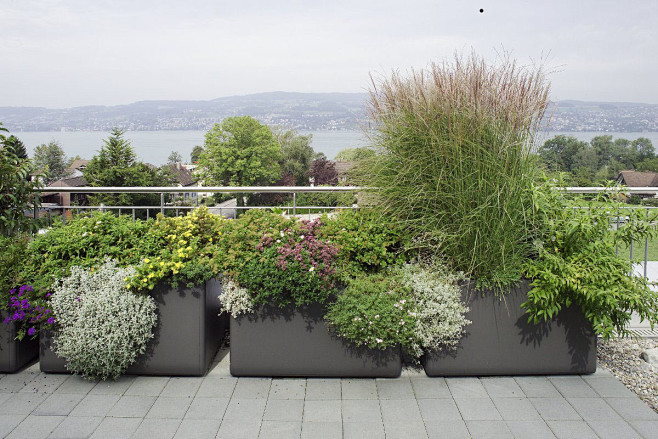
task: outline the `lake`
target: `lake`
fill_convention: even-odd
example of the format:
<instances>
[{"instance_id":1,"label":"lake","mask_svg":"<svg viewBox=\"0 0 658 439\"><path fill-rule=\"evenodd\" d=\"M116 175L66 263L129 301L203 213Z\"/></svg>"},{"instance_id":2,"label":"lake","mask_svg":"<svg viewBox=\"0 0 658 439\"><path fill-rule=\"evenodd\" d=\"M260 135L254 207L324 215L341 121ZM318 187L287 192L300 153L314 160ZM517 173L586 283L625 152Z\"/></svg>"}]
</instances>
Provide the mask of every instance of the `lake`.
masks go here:
<instances>
[{"instance_id":1,"label":"lake","mask_svg":"<svg viewBox=\"0 0 658 439\"><path fill-rule=\"evenodd\" d=\"M206 131L129 131L125 133L124 138L130 140L135 151L140 160L156 165L166 164L168 155L172 151L178 151L186 161L189 160L190 154L195 145L203 145ZM33 157L33 152L36 146L54 140L58 141L68 157L78 155L89 160L98 151L109 134L101 131L81 131L79 132L20 132L14 133L26 146L29 155ZM352 147L364 146L369 143L361 131L313 131L300 134L313 134L312 145L316 152L323 152L329 159L333 159L340 150ZM641 137L649 138L658 152L658 132L541 132L538 137L538 145L555 135L570 135L584 141L590 141L593 137L601 135L611 135L615 138L625 138L631 140Z\"/></svg>"}]
</instances>

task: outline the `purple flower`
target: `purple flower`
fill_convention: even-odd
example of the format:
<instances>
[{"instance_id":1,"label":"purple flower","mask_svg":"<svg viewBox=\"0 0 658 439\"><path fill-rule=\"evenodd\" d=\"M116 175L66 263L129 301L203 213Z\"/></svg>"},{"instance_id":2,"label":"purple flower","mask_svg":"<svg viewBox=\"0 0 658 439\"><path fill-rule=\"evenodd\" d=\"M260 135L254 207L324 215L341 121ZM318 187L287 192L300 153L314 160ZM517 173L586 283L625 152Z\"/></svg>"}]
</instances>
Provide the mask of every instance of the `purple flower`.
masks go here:
<instances>
[{"instance_id":1,"label":"purple flower","mask_svg":"<svg viewBox=\"0 0 658 439\"><path fill-rule=\"evenodd\" d=\"M54 323L54 319L55 318L52 317L48 318L47 322L48 324L52 324Z\"/></svg>"},{"instance_id":2,"label":"purple flower","mask_svg":"<svg viewBox=\"0 0 658 439\"><path fill-rule=\"evenodd\" d=\"M12 321L10 317L7 317L4 321L4 323L8 324Z\"/></svg>"},{"instance_id":3,"label":"purple flower","mask_svg":"<svg viewBox=\"0 0 658 439\"><path fill-rule=\"evenodd\" d=\"M28 330L27 334L31 336L35 334L36 332L36 331L34 327L32 327Z\"/></svg>"}]
</instances>

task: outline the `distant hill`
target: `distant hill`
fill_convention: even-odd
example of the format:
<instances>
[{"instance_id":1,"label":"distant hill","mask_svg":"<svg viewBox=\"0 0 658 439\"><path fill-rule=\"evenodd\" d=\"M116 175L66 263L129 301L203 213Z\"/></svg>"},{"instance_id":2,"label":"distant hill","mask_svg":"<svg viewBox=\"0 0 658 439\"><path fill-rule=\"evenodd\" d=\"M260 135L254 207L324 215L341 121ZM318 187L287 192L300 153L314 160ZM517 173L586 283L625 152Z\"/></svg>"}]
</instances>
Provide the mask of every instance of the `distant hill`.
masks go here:
<instances>
[{"instance_id":1,"label":"distant hill","mask_svg":"<svg viewBox=\"0 0 658 439\"><path fill-rule=\"evenodd\" d=\"M64 109L49 109L38 107L0 107L0 120L11 132L30 131L106 131L116 126L131 130L206 130L227 116L250 115L264 123L303 130L334 130L357 129L365 120L366 93L311 93L271 92L238 96L232 96L203 101L163 100L159 101L141 101L126 105L108 106L87 106ZM658 131L658 105L618 102L596 102L564 100L553 105L548 113L552 116L549 127L553 131Z\"/></svg>"}]
</instances>

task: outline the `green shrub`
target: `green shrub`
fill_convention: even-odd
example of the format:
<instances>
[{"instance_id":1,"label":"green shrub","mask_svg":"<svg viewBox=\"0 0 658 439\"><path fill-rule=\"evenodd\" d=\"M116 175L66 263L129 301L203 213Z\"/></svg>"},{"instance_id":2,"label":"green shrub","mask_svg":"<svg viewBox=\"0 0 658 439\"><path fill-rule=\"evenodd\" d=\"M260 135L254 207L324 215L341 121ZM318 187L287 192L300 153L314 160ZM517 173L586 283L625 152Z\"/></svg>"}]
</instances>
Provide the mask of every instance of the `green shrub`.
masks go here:
<instances>
[{"instance_id":1,"label":"green shrub","mask_svg":"<svg viewBox=\"0 0 658 439\"><path fill-rule=\"evenodd\" d=\"M584 207L582 201L575 203L549 184L537 188L535 195L535 215L538 231L534 244L537 253L535 258L525 263L525 274L531 279L533 288L528 294L528 299L522 306L526 308L529 315L529 321L537 322L550 320L563 308L578 305L592 324L595 332L606 338L627 333L625 327L634 312L652 324L658 323L658 293L652 291L646 279L633 275L632 262L625 256L616 254L616 244L626 244L656 235L655 215L647 219L645 210L635 210L622 207L617 203L605 203L607 196L601 195ZM626 218L622 226L615 230L611 225L611 218Z\"/></svg>"},{"instance_id":2,"label":"green shrub","mask_svg":"<svg viewBox=\"0 0 658 439\"><path fill-rule=\"evenodd\" d=\"M29 237L4 237L0 236L0 302L4 304L8 301L9 291L26 283L22 276L23 268L28 254L27 249Z\"/></svg>"},{"instance_id":3,"label":"green shrub","mask_svg":"<svg viewBox=\"0 0 658 439\"><path fill-rule=\"evenodd\" d=\"M362 165L358 183L378 188L373 194L379 202L378 208L403 230L408 230L425 250L446 258L455 270L463 272L483 286L500 286L512 284L521 278L523 264L531 251L528 235L530 224L528 215L532 207L532 183L537 172L532 153L533 135L548 105L548 86L541 71L527 70L506 59L498 65L492 65L474 55L466 59L457 56L454 63L433 64L426 70L415 72L407 79L396 73L390 79L376 82L371 92L370 114L376 131L374 138L377 155Z\"/></svg>"},{"instance_id":4,"label":"green shrub","mask_svg":"<svg viewBox=\"0 0 658 439\"><path fill-rule=\"evenodd\" d=\"M153 330L156 323L155 302L151 296L134 294L127 290L125 279L133 274L134 270L130 268L118 268L115 262L107 260L101 267L86 270L79 267L72 267L70 276L63 279L52 296L51 301L57 324L53 340L55 353L66 359L66 369L90 379L116 379L135 361L138 355L145 352L147 343L153 336Z\"/></svg>"},{"instance_id":5,"label":"green shrub","mask_svg":"<svg viewBox=\"0 0 658 439\"><path fill-rule=\"evenodd\" d=\"M409 241L408 235L397 224L389 222L386 217L371 209L350 210L342 211L333 217L324 217L320 236L330 241L340 249L335 264L342 278L354 277L364 272L373 272L397 264L404 263L406 259L404 249Z\"/></svg>"}]
</instances>

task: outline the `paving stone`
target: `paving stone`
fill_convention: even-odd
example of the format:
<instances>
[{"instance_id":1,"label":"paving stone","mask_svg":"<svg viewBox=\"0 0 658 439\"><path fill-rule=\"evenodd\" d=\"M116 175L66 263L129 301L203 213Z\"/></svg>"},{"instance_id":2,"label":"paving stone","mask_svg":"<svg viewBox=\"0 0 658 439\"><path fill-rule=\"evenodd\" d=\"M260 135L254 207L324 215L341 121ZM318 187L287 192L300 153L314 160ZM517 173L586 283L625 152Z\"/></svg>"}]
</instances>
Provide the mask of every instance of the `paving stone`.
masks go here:
<instances>
[{"instance_id":1,"label":"paving stone","mask_svg":"<svg viewBox=\"0 0 658 439\"><path fill-rule=\"evenodd\" d=\"M156 397L160 395L171 378L168 377L137 376L129 388L125 391L124 395L131 396L152 396Z\"/></svg>"},{"instance_id":2,"label":"paving stone","mask_svg":"<svg viewBox=\"0 0 658 439\"><path fill-rule=\"evenodd\" d=\"M342 439L344 435L342 431L343 427L341 422L302 422L301 437L303 439Z\"/></svg>"},{"instance_id":3,"label":"paving stone","mask_svg":"<svg viewBox=\"0 0 658 439\"><path fill-rule=\"evenodd\" d=\"M425 426L429 439L470 439L471 436L463 420L446 420L439 422L429 422L425 421Z\"/></svg>"},{"instance_id":4,"label":"paving stone","mask_svg":"<svg viewBox=\"0 0 658 439\"><path fill-rule=\"evenodd\" d=\"M557 420L553 421L549 420L546 423L558 439L599 439L596 434L585 421L579 420Z\"/></svg>"},{"instance_id":5,"label":"paving stone","mask_svg":"<svg viewBox=\"0 0 658 439\"><path fill-rule=\"evenodd\" d=\"M32 439L36 439L47 438L50 434L65 418L64 416L34 416L30 415L25 418L10 434L5 437L8 439L23 439L27 438Z\"/></svg>"},{"instance_id":6,"label":"paving stone","mask_svg":"<svg viewBox=\"0 0 658 439\"><path fill-rule=\"evenodd\" d=\"M122 376L115 381L99 381L89 393L89 394L94 395L123 395L127 389L128 389L135 379L135 377Z\"/></svg>"},{"instance_id":7,"label":"paving stone","mask_svg":"<svg viewBox=\"0 0 658 439\"><path fill-rule=\"evenodd\" d=\"M260 424L262 419L267 401L264 399L242 399L232 398L229 402L224 416L224 420L235 420L252 422Z\"/></svg>"},{"instance_id":8,"label":"paving stone","mask_svg":"<svg viewBox=\"0 0 658 439\"><path fill-rule=\"evenodd\" d=\"M581 420L581 417L564 398L528 398L543 419L547 421L550 420Z\"/></svg>"},{"instance_id":9,"label":"paving stone","mask_svg":"<svg viewBox=\"0 0 658 439\"><path fill-rule=\"evenodd\" d=\"M563 397L575 398L594 397L598 396L594 390L588 385L586 381L579 376L552 376L548 378L555 387L556 387Z\"/></svg>"},{"instance_id":10,"label":"paving stone","mask_svg":"<svg viewBox=\"0 0 658 439\"><path fill-rule=\"evenodd\" d=\"M380 400L389 399L394 399L398 400L403 399L415 399L415 395L411 383L410 379L404 378L399 378L395 379L376 379L376 382L378 394Z\"/></svg>"},{"instance_id":11,"label":"paving stone","mask_svg":"<svg viewBox=\"0 0 658 439\"><path fill-rule=\"evenodd\" d=\"M513 438L513 436L507 425L504 421L484 420L473 420L465 422L472 438L476 439L481 438L491 439L506 438Z\"/></svg>"},{"instance_id":12,"label":"paving stone","mask_svg":"<svg viewBox=\"0 0 658 439\"><path fill-rule=\"evenodd\" d=\"M419 399L417 402L423 419L426 424L436 422L448 420L463 420L454 399L442 398L440 399Z\"/></svg>"},{"instance_id":13,"label":"paving stone","mask_svg":"<svg viewBox=\"0 0 658 439\"><path fill-rule=\"evenodd\" d=\"M587 421L590 426L601 439L640 439L641 437L628 423L622 420L598 420L594 421Z\"/></svg>"},{"instance_id":14,"label":"paving stone","mask_svg":"<svg viewBox=\"0 0 658 439\"><path fill-rule=\"evenodd\" d=\"M544 421L539 419L540 420L524 420L506 421L508 427L515 438L549 439L554 439L556 437L548 426Z\"/></svg>"},{"instance_id":15,"label":"paving stone","mask_svg":"<svg viewBox=\"0 0 658 439\"><path fill-rule=\"evenodd\" d=\"M5 437L28 416L25 414L15 414L11 415L7 414L2 414L0 417L0 437ZM4 412L4 406L3 409Z\"/></svg>"},{"instance_id":16,"label":"paving stone","mask_svg":"<svg viewBox=\"0 0 658 439\"><path fill-rule=\"evenodd\" d=\"M515 377L514 379L525 395L530 398L553 398L562 397L559 392L547 377L541 376L534 376L530 377Z\"/></svg>"},{"instance_id":17,"label":"paving stone","mask_svg":"<svg viewBox=\"0 0 658 439\"><path fill-rule=\"evenodd\" d=\"M70 416L77 416L94 417L98 416L105 417L107 414L120 398L120 395L91 394L87 394L77 406L71 411Z\"/></svg>"},{"instance_id":18,"label":"paving stone","mask_svg":"<svg viewBox=\"0 0 658 439\"><path fill-rule=\"evenodd\" d=\"M494 377L490 378L486 378L480 378L480 381L491 398L514 398L525 397L525 395L513 377Z\"/></svg>"},{"instance_id":19,"label":"paving stone","mask_svg":"<svg viewBox=\"0 0 658 439\"><path fill-rule=\"evenodd\" d=\"M384 423L384 428L386 436L386 439L407 439L411 438L418 439L428 438L425 426L423 422L403 421L398 422Z\"/></svg>"},{"instance_id":20,"label":"paving stone","mask_svg":"<svg viewBox=\"0 0 658 439\"><path fill-rule=\"evenodd\" d=\"M489 398L489 396L481 382L478 378L470 377L472 378L446 378L445 380L454 399L455 398Z\"/></svg>"},{"instance_id":21,"label":"paving stone","mask_svg":"<svg viewBox=\"0 0 658 439\"><path fill-rule=\"evenodd\" d=\"M71 412L85 396L84 394L51 394L31 413L34 415L57 416L68 416Z\"/></svg>"},{"instance_id":22,"label":"paving stone","mask_svg":"<svg viewBox=\"0 0 658 439\"><path fill-rule=\"evenodd\" d=\"M337 422L342 420L341 400L306 400L304 404L303 421L306 422L318 422L322 421Z\"/></svg>"},{"instance_id":23,"label":"paving stone","mask_svg":"<svg viewBox=\"0 0 658 439\"><path fill-rule=\"evenodd\" d=\"M282 421L270 421L264 420L261 425L259 439L284 439L299 438L301 434L302 422Z\"/></svg>"},{"instance_id":24,"label":"paving stone","mask_svg":"<svg viewBox=\"0 0 658 439\"><path fill-rule=\"evenodd\" d=\"M541 419L537 411L527 398L493 398L494 404L501 415L503 420L528 421Z\"/></svg>"},{"instance_id":25,"label":"paving stone","mask_svg":"<svg viewBox=\"0 0 658 439\"><path fill-rule=\"evenodd\" d=\"M8 415L28 415L34 410L49 396L45 394L25 393L16 393L7 398L2 407L3 414Z\"/></svg>"},{"instance_id":26,"label":"paving stone","mask_svg":"<svg viewBox=\"0 0 658 439\"><path fill-rule=\"evenodd\" d=\"M634 396L631 398L604 398L605 401L620 415L627 421L634 420L658 421L658 414L649 407L645 402Z\"/></svg>"},{"instance_id":27,"label":"paving stone","mask_svg":"<svg viewBox=\"0 0 658 439\"><path fill-rule=\"evenodd\" d=\"M272 380L269 378L239 378L233 392L233 398L244 399L267 399L269 394Z\"/></svg>"},{"instance_id":28,"label":"paving stone","mask_svg":"<svg viewBox=\"0 0 658 439\"><path fill-rule=\"evenodd\" d=\"M91 439L128 439L132 437L134 432L136 431L142 421L142 418L121 418L105 417L91 436Z\"/></svg>"},{"instance_id":29,"label":"paving stone","mask_svg":"<svg viewBox=\"0 0 658 439\"><path fill-rule=\"evenodd\" d=\"M658 439L658 421L629 421L629 423L643 438L648 439Z\"/></svg>"},{"instance_id":30,"label":"paving stone","mask_svg":"<svg viewBox=\"0 0 658 439\"><path fill-rule=\"evenodd\" d=\"M244 419L227 419L225 417L220 426L217 438L222 439L226 438L229 439L254 439L258 437L261 425L261 421L258 419L253 419L246 423Z\"/></svg>"},{"instance_id":31,"label":"paving stone","mask_svg":"<svg viewBox=\"0 0 658 439\"><path fill-rule=\"evenodd\" d=\"M589 377L585 376L583 378L598 395L604 397L619 397L626 398L635 397L635 394L629 390L626 386L613 377Z\"/></svg>"},{"instance_id":32,"label":"paving stone","mask_svg":"<svg viewBox=\"0 0 658 439\"><path fill-rule=\"evenodd\" d=\"M11 393L0 393L0 405L1 405L10 398L13 394Z\"/></svg>"},{"instance_id":33,"label":"paving stone","mask_svg":"<svg viewBox=\"0 0 658 439\"><path fill-rule=\"evenodd\" d=\"M182 419L185 415L192 401L192 399L188 397L161 397L163 396L157 398L155 402L147 413L146 418L157 418L178 419Z\"/></svg>"},{"instance_id":34,"label":"paving stone","mask_svg":"<svg viewBox=\"0 0 658 439\"><path fill-rule=\"evenodd\" d=\"M221 421L229 403L229 398L203 398L197 397L193 399L191 404L185 415L185 419L202 419L217 420Z\"/></svg>"},{"instance_id":35,"label":"paving stone","mask_svg":"<svg viewBox=\"0 0 658 439\"><path fill-rule=\"evenodd\" d=\"M198 439L214 439L219 431L221 420L213 420L205 419L201 420L197 419L184 419L180 425L174 437L174 438L187 439L191 438Z\"/></svg>"},{"instance_id":36,"label":"paving stone","mask_svg":"<svg viewBox=\"0 0 658 439\"><path fill-rule=\"evenodd\" d=\"M302 400L305 399L306 389L306 379L272 379L269 395L269 399L298 399Z\"/></svg>"},{"instance_id":37,"label":"paving stone","mask_svg":"<svg viewBox=\"0 0 658 439\"><path fill-rule=\"evenodd\" d=\"M383 423L410 422L422 422L422 417L416 399L409 400L405 399L406 400L380 400Z\"/></svg>"},{"instance_id":38,"label":"paving stone","mask_svg":"<svg viewBox=\"0 0 658 439\"><path fill-rule=\"evenodd\" d=\"M357 400L374 399L378 399L377 386L376 381L372 379L341 379L342 400L354 399Z\"/></svg>"},{"instance_id":39,"label":"paving stone","mask_svg":"<svg viewBox=\"0 0 658 439\"><path fill-rule=\"evenodd\" d=\"M213 398L231 398L235 387L239 379L231 377L229 378L224 377L208 376L203 381L197 392L196 397Z\"/></svg>"},{"instance_id":40,"label":"paving stone","mask_svg":"<svg viewBox=\"0 0 658 439\"><path fill-rule=\"evenodd\" d=\"M63 383L70 378L68 375L50 374L41 373L33 380L32 380L19 391L22 393L28 392L39 393L52 393Z\"/></svg>"},{"instance_id":41,"label":"paving stone","mask_svg":"<svg viewBox=\"0 0 658 439\"><path fill-rule=\"evenodd\" d=\"M502 418L491 399L486 398L455 398L455 401L463 419L466 421L473 420L502 420Z\"/></svg>"},{"instance_id":42,"label":"paving stone","mask_svg":"<svg viewBox=\"0 0 658 439\"><path fill-rule=\"evenodd\" d=\"M382 418L380 406L380 402L377 400L342 400L342 418L344 422L358 422L362 421L371 422L382 422Z\"/></svg>"},{"instance_id":43,"label":"paving stone","mask_svg":"<svg viewBox=\"0 0 658 439\"><path fill-rule=\"evenodd\" d=\"M621 420L620 415L601 398L566 398L571 405L581 416L586 421L603 419L604 420Z\"/></svg>"},{"instance_id":44,"label":"paving stone","mask_svg":"<svg viewBox=\"0 0 658 439\"><path fill-rule=\"evenodd\" d=\"M424 378L413 378L410 380L416 399L452 398L452 395L444 378L430 378L426 377Z\"/></svg>"},{"instance_id":45,"label":"paving stone","mask_svg":"<svg viewBox=\"0 0 658 439\"><path fill-rule=\"evenodd\" d=\"M325 379L309 378L306 382L306 400L332 400L341 399L341 379Z\"/></svg>"},{"instance_id":46,"label":"paving stone","mask_svg":"<svg viewBox=\"0 0 658 439\"><path fill-rule=\"evenodd\" d=\"M37 378L41 374L38 372L22 371L15 374L10 374L3 376L0 380L0 393L13 393L19 391L25 387L33 380Z\"/></svg>"},{"instance_id":47,"label":"paving stone","mask_svg":"<svg viewBox=\"0 0 658 439\"><path fill-rule=\"evenodd\" d=\"M372 422L343 422L343 439L385 439L385 434L384 427L382 423Z\"/></svg>"},{"instance_id":48,"label":"paving stone","mask_svg":"<svg viewBox=\"0 0 658 439\"><path fill-rule=\"evenodd\" d=\"M282 421L301 422L303 417L304 405L304 401L299 399L281 400L268 399L263 417L263 421Z\"/></svg>"},{"instance_id":49,"label":"paving stone","mask_svg":"<svg viewBox=\"0 0 658 439\"><path fill-rule=\"evenodd\" d=\"M181 419L144 419L139 426L133 435L133 438L138 439L169 439L173 438L181 423Z\"/></svg>"},{"instance_id":50,"label":"paving stone","mask_svg":"<svg viewBox=\"0 0 658 439\"><path fill-rule=\"evenodd\" d=\"M78 439L89 438L102 421L104 417L74 417L68 416L56 427L48 437L51 439Z\"/></svg>"},{"instance_id":51,"label":"paving stone","mask_svg":"<svg viewBox=\"0 0 658 439\"><path fill-rule=\"evenodd\" d=\"M63 393L66 394L81 394L86 395L97 385L99 381L95 380L91 381L76 375L71 375L56 389L54 393L57 394Z\"/></svg>"},{"instance_id":52,"label":"paving stone","mask_svg":"<svg viewBox=\"0 0 658 439\"><path fill-rule=\"evenodd\" d=\"M169 379L166 385L160 394L163 397L194 397L204 378L190 377L174 377Z\"/></svg>"},{"instance_id":53,"label":"paving stone","mask_svg":"<svg viewBox=\"0 0 658 439\"><path fill-rule=\"evenodd\" d=\"M116 417L131 417L129 418L138 417L143 418L149 411L155 402L157 397L151 396L122 396L119 400L108 413L107 416Z\"/></svg>"}]
</instances>

